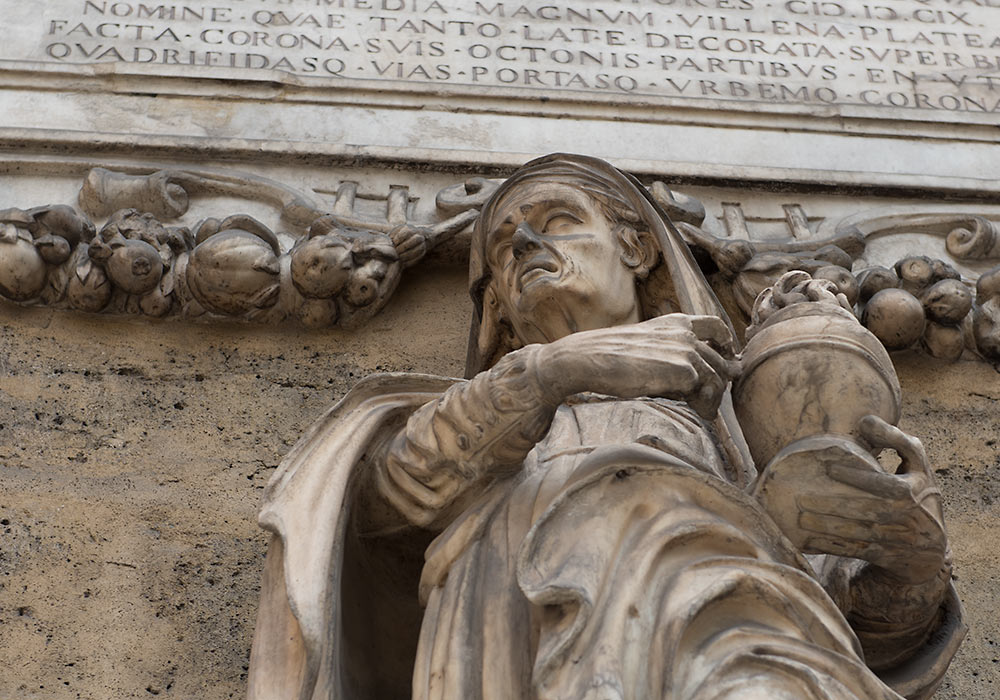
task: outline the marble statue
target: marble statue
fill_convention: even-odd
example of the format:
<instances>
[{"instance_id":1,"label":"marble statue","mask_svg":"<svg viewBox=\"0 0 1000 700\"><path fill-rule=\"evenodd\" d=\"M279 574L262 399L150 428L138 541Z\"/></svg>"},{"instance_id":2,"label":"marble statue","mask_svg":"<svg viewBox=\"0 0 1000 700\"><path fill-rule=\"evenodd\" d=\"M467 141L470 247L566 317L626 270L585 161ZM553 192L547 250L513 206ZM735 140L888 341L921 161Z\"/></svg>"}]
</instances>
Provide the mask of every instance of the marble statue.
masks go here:
<instances>
[{"instance_id":1,"label":"marble statue","mask_svg":"<svg viewBox=\"0 0 1000 700\"><path fill-rule=\"evenodd\" d=\"M639 183L601 160L556 154L526 164L493 193L477 220L469 256L474 310L466 380L407 374L377 375L362 381L300 440L269 483L259 523L271 533L250 670L250 699L358 698L720 699L725 698L923 698L931 696L964 634L937 489L919 441L898 429L900 388L883 345L858 323L835 283L792 270L756 300L747 345L740 354L731 324L678 230ZM872 457L887 448L901 459L893 474Z\"/></svg>"}]
</instances>

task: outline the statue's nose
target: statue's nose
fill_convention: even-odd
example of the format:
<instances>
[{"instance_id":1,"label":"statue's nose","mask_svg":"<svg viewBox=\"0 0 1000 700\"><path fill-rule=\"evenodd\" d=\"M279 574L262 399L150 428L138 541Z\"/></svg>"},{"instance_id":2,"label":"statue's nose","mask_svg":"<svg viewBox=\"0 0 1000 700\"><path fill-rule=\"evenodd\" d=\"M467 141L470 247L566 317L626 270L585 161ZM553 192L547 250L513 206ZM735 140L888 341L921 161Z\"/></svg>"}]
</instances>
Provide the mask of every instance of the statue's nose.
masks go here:
<instances>
[{"instance_id":1,"label":"statue's nose","mask_svg":"<svg viewBox=\"0 0 1000 700\"><path fill-rule=\"evenodd\" d=\"M537 233L527 221L522 221L516 228L512 240L512 245L513 253L515 258L521 258L524 254L533 250L537 250L540 246L539 238Z\"/></svg>"}]
</instances>

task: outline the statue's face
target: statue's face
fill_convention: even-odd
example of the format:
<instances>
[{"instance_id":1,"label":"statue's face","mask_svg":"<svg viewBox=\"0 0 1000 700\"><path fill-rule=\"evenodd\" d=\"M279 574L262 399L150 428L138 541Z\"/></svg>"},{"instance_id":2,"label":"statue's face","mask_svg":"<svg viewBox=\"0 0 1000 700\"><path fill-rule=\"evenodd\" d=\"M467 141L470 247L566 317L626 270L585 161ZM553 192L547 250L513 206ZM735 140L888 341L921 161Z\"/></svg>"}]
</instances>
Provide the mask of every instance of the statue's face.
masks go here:
<instances>
[{"instance_id":1,"label":"statue's face","mask_svg":"<svg viewBox=\"0 0 1000 700\"><path fill-rule=\"evenodd\" d=\"M488 262L502 317L509 320L521 343L549 342L574 332L641 321L634 273L622 262L620 246L612 224L587 194L571 186L554 183L526 183L507 195L492 217L487 243Z\"/></svg>"}]
</instances>

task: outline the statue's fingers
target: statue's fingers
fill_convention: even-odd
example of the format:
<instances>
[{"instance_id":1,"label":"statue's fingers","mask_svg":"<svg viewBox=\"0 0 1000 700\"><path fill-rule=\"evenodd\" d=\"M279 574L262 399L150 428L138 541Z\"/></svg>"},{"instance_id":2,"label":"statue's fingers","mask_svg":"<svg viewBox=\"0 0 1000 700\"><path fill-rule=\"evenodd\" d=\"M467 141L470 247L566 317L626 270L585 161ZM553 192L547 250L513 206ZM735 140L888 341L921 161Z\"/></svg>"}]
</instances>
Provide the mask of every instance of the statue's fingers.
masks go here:
<instances>
[{"instance_id":1,"label":"statue's fingers","mask_svg":"<svg viewBox=\"0 0 1000 700\"><path fill-rule=\"evenodd\" d=\"M411 236L413 229L405 224L399 224L391 229L388 233L388 235L394 246L398 248Z\"/></svg>"},{"instance_id":2,"label":"statue's fingers","mask_svg":"<svg viewBox=\"0 0 1000 700\"><path fill-rule=\"evenodd\" d=\"M721 354L706 342L699 341L695 343L695 349L698 353L711 367L714 371L722 380L724 384L740 374L740 365L737 361L728 359Z\"/></svg>"},{"instance_id":3,"label":"statue's fingers","mask_svg":"<svg viewBox=\"0 0 1000 700\"><path fill-rule=\"evenodd\" d=\"M861 436L875 447L885 447L895 450L900 456L902 461L898 470L899 474L918 473L934 480L922 443L917 439L885 421L877 416L868 415L859 420L857 428Z\"/></svg>"},{"instance_id":4,"label":"statue's fingers","mask_svg":"<svg viewBox=\"0 0 1000 700\"><path fill-rule=\"evenodd\" d=\"M805 538L802 549L806 554L832 554L860 559L871 563L891 573L905 582L921 582L933 576L940 570L944 560L941 552L933 548L888 547L875 543L817 535Z\"/></svg>"},{"instance_id":5,"label":"statue's fingers","mask_svg":"<svg viewBox=\"0 0 1000 700\"><path fill-rule=\"evenodd\" d=\"M872 498L843 497L812 494L807 496L803 494L796 498L796 504L801 512L811 514L817 517L834 517L891 528L903 528L915 531L922 529L927 523L927 513L914 503Z\"/></svg>"},{"instance_id":6,"label":"statue's fingers","mask_svg":"<svg viewBox=\"0 0 1000 700\"><path fill-rule=\"evenodd\" d=\"M884 523L871 519L857 519L829 514L821 514L810 512L804 512L799 515L798 522L801 529L817 534L844 539L852 539L861 542L897 543L915 547L916 538L912 529L907 525L896 523Z\"/></svg>"},{"instance_id":7,"label":"statue's fingers","mask_svg":"<svg viewBox=\"0 0 1000 700\"><path fill-rule=\"evenodd\" d=\"M832 499L805 504L800 499L798 504L802 510L799 516L799 525L804 530L831 536L850 537L914 550L925 549L943 552L946 546L947 537L940 523L930 512L918 507L905 507L897 511L883 509L885 504L850 503L846 501L838 504ZM872 505L867 511L865 505Z\"/></svg>"},{"instance_id":8,"label":"statue's fingers","mask_svg":"<svg viewBox=\"0 0 1000 700\"><path fill-rule=\"evenodd\" d=\"M912 496L910 486L905 480L893 475L877 471L871 471L841 464L827 464L826 471L828 476L839 483L859 489L869 495L881 498L902 501L912 500Z\"/></svg>"},{"instance_id":9,"label":"statue's fingers","mask_svg":"<svg viewBox=\"0 0 1000 700\"><path fill-rule=\"evenodd\" d=\"M400 254L400 257L411 261L419 258L426 254L426 247L422 239L415 241Z\"/></svg>"},{"instance_id":10,"label":"statue's fingers","mask_svg":"<svg viewBox=\"0 0 1000 700\"><path fill-rule=\"evenodd\" d=\"M803 552L809 554L831 554L862 559L868 561L872 561L879 558L884 551L880 546L876 546L871 543L851 538L844 538L820 534L811 534L804 539L801 547Z\"/></svg>"},{"instance_id":11,"label":"statue's fingers","mask_svg":"<svg viewBox=\"0 0 1000 700\"><path fill-rule=\"evenodd\" d=\"M710 344L726 357L731 358L735 356L735 341L728 325L719 317L708 315L690 315L690 321L692 330L699 339Z\"/></svg>"},{"instance_id":12,"label":"statue's fingers","mask_svg":"<svg viewBox=\"0 0 1000 700\"><path fill-rule=\"evenodd\" d=\"M876 415L866 415L859 420L857 424L858 431L863 438L874 446L891 448L896 450L905 445L908 437L900 430Z\"/></svg>"},{"instance_id":13,"label":"statue's fingers","mask_svg":"<svg viewBox=\"0 0 1000 700\"><path fill-rule=\"evenodd\" d=\"M704 419L712 420L716 415L728 382L728 377L720 374L702 353L702 348L711 351L702 343L698 343L689 356L689 361L698 374L698 384L686 398L690 407ZM724 362L719 355L718 360Z\"/></svg>"},{"instance_id":14,"label":"statue's fingers","mask_svg":"<svg viewBox=\"0 0 1000 700\"><path fill-rule=\"evenodd\" d=\"M911 559L922 563L940 560L942 554L933 547L925 546L913 546L906 543L893 543L861 537L852 537L823 534L811 534L805 538L803 549L808 553L826 553L852 557L883 565L888 562Z\"/></svg>"},{"instance_id":15,"label":"statue's fingers","mask_svg":"<svg viewBox=\"0 0 1000 700\"><path fill-rule=\"evenodd\" d=\"M674 338L662 338L654 341L628 344L601 354L602 359L594 358L594 368L607 375L616 374L614 370L620 366L623 357L627 357L630 366L627 378L643 390L639 395L656 396L683 401L700 387L703 373L713 373L711 369L687 343Z\"/></svg>"},{"instance_id":16,"label":"statue's fingers","mask_svg":"<svg viewBox=\"0 0 1000 700\"><path fill-rule=\"evenodd\" d=\"M707 420L713 420L718 412L725 389L725 385L719 379L713 379L703 383L700 389L688 398L688 404L698 415Z\"/></svg>"},{"instance_id":17,"label":"statue's fingers","mask_svg":"<svg viewBox=\"0 0 1000 700\"><path fill-rule=\"evenodd\" d=\"M401 263L404 267L409 267L421 259L427 253L427 248L423 236L417 235L406 241L396 249Z\"/></svg>"},{"instance_id":18,"label":"statue's fingers","mask_svg":"<svg viewBox=\"0 0 1000 700\"><path fill-rule=\"evenodd\" d=\"M407 251L422 247L425 243L424 237L418 233L413 233L412 235L402 238L397 242L393 242L398 253L402 254Z\"/></svg>"}]
</instances>

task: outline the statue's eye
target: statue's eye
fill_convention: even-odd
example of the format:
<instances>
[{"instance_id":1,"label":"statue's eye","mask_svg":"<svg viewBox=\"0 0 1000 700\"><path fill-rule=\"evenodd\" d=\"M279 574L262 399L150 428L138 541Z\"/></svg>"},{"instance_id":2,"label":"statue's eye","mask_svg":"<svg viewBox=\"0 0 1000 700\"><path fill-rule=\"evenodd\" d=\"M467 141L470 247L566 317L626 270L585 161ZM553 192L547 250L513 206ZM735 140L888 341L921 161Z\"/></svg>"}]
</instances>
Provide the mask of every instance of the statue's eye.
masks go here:
<instances>
[{"instance_id":1,"label":"statue's eye","mask_svg":"<svg viewBox=\"0 0 1000 700\"><path fill-rule=\"evenodd\" d=\"M489 235L487 249L488 263L498 271L507 267L510 263L512 243L511 240L513 234L514 228L513 224L509 222L504 222Z\"/></svg>"},{"instance_id":2,"label":"statue's eye","mask_svg":"<svg viewBox=\"0 0 1000 700\"><path fill-rule=\"evenodd\" d=\"M584 223L582 219L569 211L562 210L553 212L546 220L543 228L543 232L548 233L558 233L560 229Z\"/></svg>"}]
</instances>

